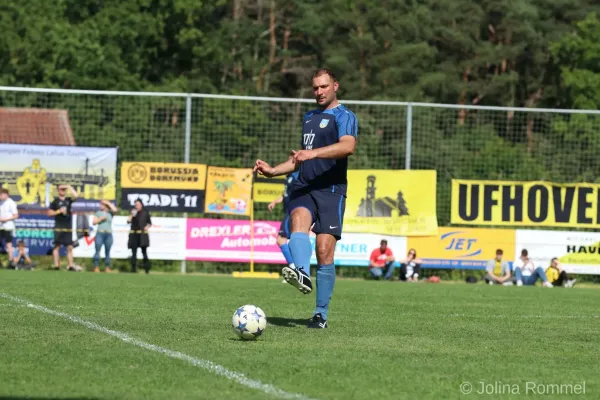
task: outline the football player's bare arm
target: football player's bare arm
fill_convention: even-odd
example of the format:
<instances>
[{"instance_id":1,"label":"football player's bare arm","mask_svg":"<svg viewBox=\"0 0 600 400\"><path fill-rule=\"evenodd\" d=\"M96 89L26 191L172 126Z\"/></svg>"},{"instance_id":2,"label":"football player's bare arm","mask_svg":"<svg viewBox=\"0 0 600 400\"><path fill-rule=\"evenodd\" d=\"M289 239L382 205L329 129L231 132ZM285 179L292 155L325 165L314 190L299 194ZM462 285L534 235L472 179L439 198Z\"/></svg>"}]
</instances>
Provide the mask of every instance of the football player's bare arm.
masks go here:
<instances>
[{"instance_id":1,"label":"football player's bare arm","mask_svg":"<svg viewBox=\"0 0 600 400\"><path fill-rule=\"evenodd\" d=\"M310 150L303 150L293 153L293 158L297 164L314 158L327 159L341 159L353 154L356 144L356 138L350 135L346 135L341 137L337 143L327 146Z\"/></svg>"},{"instance_id":2,"label":"football player's bare arm","mask_svg":"<svg viewBox=\"0 0 600 400\"><path fill-rule=\"evenodd\" d=\"M277 176L286 175L296 170L298 167L292 156L284 162L274 167L272 167L267 163L261 160L257 160L253 169L255 172L259 172L267 177L272 177Z\"/></svg>"}]
</instances>

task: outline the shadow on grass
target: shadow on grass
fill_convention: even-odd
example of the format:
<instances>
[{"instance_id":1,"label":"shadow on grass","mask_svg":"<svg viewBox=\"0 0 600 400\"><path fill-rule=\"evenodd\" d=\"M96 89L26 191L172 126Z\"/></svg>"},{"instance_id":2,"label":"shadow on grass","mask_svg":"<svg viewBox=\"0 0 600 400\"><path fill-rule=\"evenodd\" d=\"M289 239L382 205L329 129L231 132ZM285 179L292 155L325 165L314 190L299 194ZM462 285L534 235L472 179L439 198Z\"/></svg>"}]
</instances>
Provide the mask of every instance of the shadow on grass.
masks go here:
<instances>
[{"instance_id":1,"label":"shadow on grass","mask_svg":"<svg viewBox=\"0 0 600 400\"><path fill-rule=\"evenodd\" d=\"M267 317L267 323L272 325L286 327L292 327L303 326L303 327L307 326L311 319L304 318L300 319L291 318L273 317Z\"/></svg>"}]
</instances>

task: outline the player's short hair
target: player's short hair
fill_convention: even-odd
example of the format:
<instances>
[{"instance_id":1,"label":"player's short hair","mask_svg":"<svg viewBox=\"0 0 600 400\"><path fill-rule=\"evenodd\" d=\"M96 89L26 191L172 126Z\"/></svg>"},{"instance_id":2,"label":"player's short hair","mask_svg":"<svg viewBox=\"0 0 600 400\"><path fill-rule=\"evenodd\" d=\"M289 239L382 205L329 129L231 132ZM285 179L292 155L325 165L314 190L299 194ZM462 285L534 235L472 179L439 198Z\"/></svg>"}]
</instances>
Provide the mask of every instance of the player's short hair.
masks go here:
<instances>
[{"instance_id":1,"label":"player's short hair","mask_svg":"<svg viewBox=\"0 0 600 400\"><path fill-rule=\"evenodd\" d=\"M497 249L496 251L496 255L503 255L503 250L501 249Z\"/></svg>"},{"instance_id":2,"label":"player's short hair","mask_svg":"<svg viewBox=\"0 0 600 400\"><path fill-rule=\"evenodd\" d=\"M323 75L329 75L329 76L333 82L337 82L337 79L335 74L330 70L326 68L318 68L314 73L312 77L312 79L319 77Z\"/></svg>"},{"instance_id":3,"label":"player's short hair","mask_svg":"<svg viewBox=\"0 0 600 400\"><path fill-rule=\"evenodd\" d=\"M9 190L5 188L0 188L0 194L7 194L7 195L9 194Z\"/></svg>"},{"instance_id":4,"label":"player's short hair","mask_svg":"<svg viewBox=\"0 0 600 400\"><path fill-rule=\"evenodd\" d=\"M386 239L382 239L380 243L380 245L386 244L387 246L388 242Z\"/></svg>"},{"instance_id":5,"label":"player's short hair","mask_svg":"<svg viewBox=\"0 0 600 400\"><path fill-rule=\"evenodd\" d=\"M526 249L522 249L521 254L521 256L527 257L528 255L528 250Z\"/></svg>"}]
</instances>

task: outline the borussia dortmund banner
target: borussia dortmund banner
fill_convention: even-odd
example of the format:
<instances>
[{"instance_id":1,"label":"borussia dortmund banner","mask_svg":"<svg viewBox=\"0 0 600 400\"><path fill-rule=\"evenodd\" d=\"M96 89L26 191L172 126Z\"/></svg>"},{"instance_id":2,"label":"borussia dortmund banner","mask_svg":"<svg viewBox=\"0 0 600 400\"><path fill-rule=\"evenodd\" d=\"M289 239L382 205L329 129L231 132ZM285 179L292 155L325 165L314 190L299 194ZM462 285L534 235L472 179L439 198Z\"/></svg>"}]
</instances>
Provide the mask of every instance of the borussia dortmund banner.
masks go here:
<instances>
[{"instance_id":1,"label":"borussia dortmund banner","mask_svg":"<svg viewBox=\"0 0 600 400\"><path fill-rule=\"evenodd\" d=\"M209 213L241 215L250 216L250 207L252 187L252 169L244 169L226 168L209 166L207 173L205 207L205 212Z\"/></svg>"},{"instance_id":2,"label":"borussia dortmund banner","mask_svg":"<svg viewBox=\"0 0 600 400\"><path fill-rule=\"evenodd\" d=\"M123 162L121 166L121 204L123 208L133 207L135 200L140 199L149 210L179 212L202 212L204 208L205 183L207 166L203 164L194 164L147 162Z\"/></svg>"},{"instance_id":3,"label":"borussia dortmund banner","mask_svg":"<svg viewBox=\"0 0 600 400\"><path fill-rule=\"evenodd\" d=\"M436 194L436 170L348 170L348 189L343 232L374 233L384 235L407 236L422 236L437 235Z\"/></svg>"}]
</instances>

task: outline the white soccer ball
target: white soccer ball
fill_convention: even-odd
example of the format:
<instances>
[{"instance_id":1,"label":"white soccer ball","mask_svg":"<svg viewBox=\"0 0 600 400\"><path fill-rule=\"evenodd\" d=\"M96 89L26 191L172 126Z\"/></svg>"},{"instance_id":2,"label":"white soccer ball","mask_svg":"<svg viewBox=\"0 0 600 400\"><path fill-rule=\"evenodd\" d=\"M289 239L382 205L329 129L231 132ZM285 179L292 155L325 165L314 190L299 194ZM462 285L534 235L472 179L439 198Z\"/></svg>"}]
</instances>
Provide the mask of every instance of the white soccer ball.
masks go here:
<instances>
[{"instance_id":1,"label":"white soccer ball","mask_svg":"<svg viewBox=\"0 0 600 400\"><path fill-rule=\"evenodd\" d=\"M245 340L252 340L258 338L263 332L266 327L267 319L263 310L254 305L244 305L236 310L232 318L232 327L237 336Z\"/></svg>"}]
</instances>

